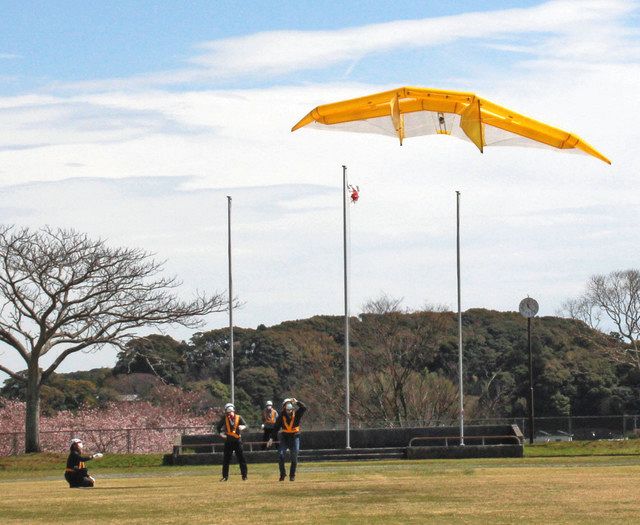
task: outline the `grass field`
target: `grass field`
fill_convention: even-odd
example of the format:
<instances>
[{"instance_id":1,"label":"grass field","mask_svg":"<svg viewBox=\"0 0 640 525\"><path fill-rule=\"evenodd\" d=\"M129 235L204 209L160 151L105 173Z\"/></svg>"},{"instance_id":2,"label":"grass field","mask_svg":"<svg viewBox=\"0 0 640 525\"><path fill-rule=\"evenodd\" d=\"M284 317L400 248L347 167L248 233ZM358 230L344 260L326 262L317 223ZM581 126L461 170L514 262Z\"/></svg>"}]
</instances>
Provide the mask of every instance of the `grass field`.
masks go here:
<instances>
[{"instance_id":1,"label":"grass field","mask_svg":"<svg viewBox=\"0 0 640 525\"><path fill-rule=\"evenodd\" d=\"M71 490L61 478L60 470L50 470L59 460L57 454L3 458L0 464L0 522L5 523L235 523L441 523L581 523L640 522L640 456L532 457L522 459L442 460L301 464L296 482L277 482L277 465L250 465L249 481L241 481L235 464L229 482L219 483L219 466L159 467L158 456L113 458L95 466L92 472L98 480L96 488ZM26 469L30 461L44 469Z\"/></svg>"}]
</instances>

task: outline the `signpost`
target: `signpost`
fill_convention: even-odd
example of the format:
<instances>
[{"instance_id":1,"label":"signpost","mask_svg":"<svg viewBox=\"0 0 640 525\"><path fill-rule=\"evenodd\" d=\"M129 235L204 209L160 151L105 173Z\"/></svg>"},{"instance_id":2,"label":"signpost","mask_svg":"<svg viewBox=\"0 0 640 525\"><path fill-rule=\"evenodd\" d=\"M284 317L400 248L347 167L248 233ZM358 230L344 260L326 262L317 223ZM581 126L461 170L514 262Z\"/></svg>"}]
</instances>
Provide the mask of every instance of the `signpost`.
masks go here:
<instances>
[{"instance_id":1,"label":"signpost","mask_svg":"<svg viewBox=\"0 0 640 525\"><path fill-rule=\"evenodd\" d=\"M530 444L534 444L534 435L535 431L534 426L534 397L533 374L532 349L531 342L531 320L537 313L539 309L539 305L535 299L528 297L520 301L519 308L520 314L527 319L527 334L529 358L529 384L530 388L529 407Z\"/></svg>"}]
</instances>

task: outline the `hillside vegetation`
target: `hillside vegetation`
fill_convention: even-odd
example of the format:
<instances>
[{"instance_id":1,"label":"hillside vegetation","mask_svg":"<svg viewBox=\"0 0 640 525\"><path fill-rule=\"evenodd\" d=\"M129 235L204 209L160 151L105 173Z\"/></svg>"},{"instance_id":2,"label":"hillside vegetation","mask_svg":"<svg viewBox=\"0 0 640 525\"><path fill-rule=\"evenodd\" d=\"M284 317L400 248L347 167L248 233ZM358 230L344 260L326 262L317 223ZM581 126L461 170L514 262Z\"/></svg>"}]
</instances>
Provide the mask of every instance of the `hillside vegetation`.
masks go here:
<instances>
[{"instance_id":1,"label":"hillside vegetation","mask_svg":"<svg viewBox=\"0 0 640 525\"><path fill-rule=\"evenodd\" d=\"M457 418L457 347L456 316L450 312L370 313L351 319L351 412L354 423L398 425L418 421L426 424L449 423ZM344 379L343 317L320 316L254 329L236 328L235 337L236 401L240 411L254 419L267 398L276 401L292 395L311 405L308 423L329 424L343 421ZM42 393L45 410L75 409L83 405L99 405L125 395L160 403L167 397L163 384L175 385L191 392L195 411L220 406L229 399L228 329L195 333L188 342L179 342L166 335L151 335L131 341L114 368L55 375ZM591 329L579 321L553 317L534 319L533 343L536 416L609 415L640 412L640 375L629 366L611 362L605 350L620 341ZM526 321L517 313L472 309L463 314L466 418L513 417L525 416L528 387L528 357L526 341ZM3 396L20 399L21 389L10 379L1 391Z\"/></svg>"}]
</instances>

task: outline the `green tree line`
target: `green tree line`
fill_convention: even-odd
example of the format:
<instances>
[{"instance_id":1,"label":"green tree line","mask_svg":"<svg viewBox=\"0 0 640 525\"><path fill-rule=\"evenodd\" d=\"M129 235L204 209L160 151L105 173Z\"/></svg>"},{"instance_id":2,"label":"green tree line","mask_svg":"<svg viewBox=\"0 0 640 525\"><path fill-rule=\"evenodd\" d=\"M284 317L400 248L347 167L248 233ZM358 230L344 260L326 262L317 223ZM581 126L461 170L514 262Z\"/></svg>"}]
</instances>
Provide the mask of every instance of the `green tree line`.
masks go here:
<instances>
[{"instance_id":1,"label":"green tree line","mask_svg":"<svg viewBox=\"0 0 640 525\"><path fill-rule=\"evenodd\" d=\"M448 312L427 311L409 312L394 308L370 309L351 321L351 411L354 422L395 424L416 421L432 424L455 421L457 414L457 342L455 314ZM317 316L307 319L285 322L271 327L259 326L255 329L235 328L234 336L236 403L241 412L256 420L266 399L278 400L294 395L312 406L309 421L319 425L343 422L344 378L343 317ZM187 342L156 334L134 339L120 352L114 368L54 375L43 393L43 410L75 409L83 405L94 405L126 395L149 400L157 390L153 387L163 383L202 393L202 406L220 406L229 399L229 353L227 328L195 333ZM533 357L536 416L605 415L640 413L640 372L632 366L609 359L611 347L622 344L620 339L594 330L581 321L554 317L533 319ZM467 418L521 417L527 415L528 359L525 320L518 313L473 309L463 313L465 408ZM4 397L19 398L24 394L22 385L10 378L0 392Z\"/></svg>"}]
</instances>

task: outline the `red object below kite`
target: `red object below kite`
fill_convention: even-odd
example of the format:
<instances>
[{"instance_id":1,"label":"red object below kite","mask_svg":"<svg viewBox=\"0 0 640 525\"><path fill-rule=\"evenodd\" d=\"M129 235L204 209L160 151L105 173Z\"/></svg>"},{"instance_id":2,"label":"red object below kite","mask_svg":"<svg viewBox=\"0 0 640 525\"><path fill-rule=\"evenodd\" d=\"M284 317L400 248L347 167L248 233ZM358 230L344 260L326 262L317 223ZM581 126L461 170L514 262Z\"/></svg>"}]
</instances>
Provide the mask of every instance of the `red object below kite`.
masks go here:
<instances>
[{"instance_id":1,"label":"red object below kite","mask_svg":"<svg viewBox=\"0 0 640 525\"><path fill-rule=\"evenodd\" d=\"M359 188L358 186L354 186L348 185L348 187L350 194L350 198L352 203L356 203L358 201L359 197Z\"/></svg>"}]
</instances>

